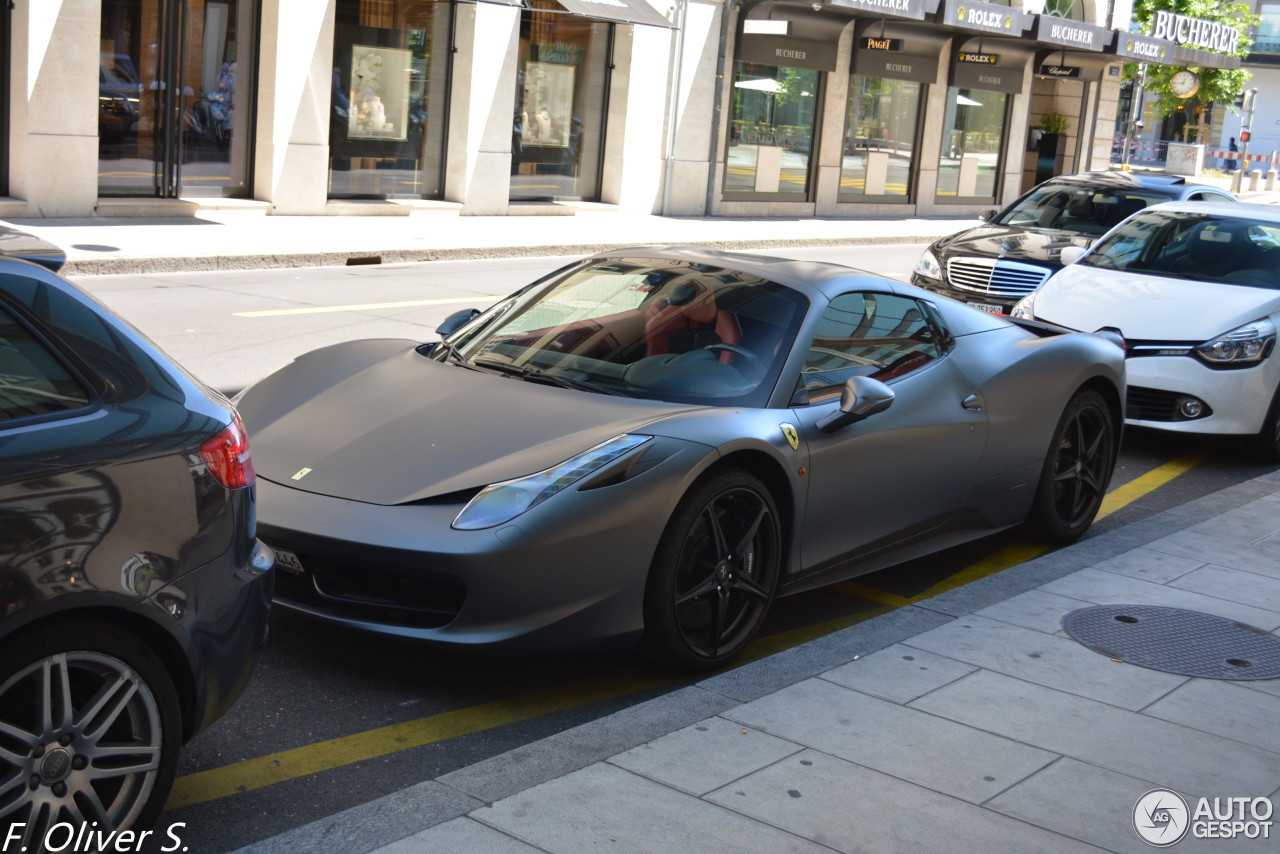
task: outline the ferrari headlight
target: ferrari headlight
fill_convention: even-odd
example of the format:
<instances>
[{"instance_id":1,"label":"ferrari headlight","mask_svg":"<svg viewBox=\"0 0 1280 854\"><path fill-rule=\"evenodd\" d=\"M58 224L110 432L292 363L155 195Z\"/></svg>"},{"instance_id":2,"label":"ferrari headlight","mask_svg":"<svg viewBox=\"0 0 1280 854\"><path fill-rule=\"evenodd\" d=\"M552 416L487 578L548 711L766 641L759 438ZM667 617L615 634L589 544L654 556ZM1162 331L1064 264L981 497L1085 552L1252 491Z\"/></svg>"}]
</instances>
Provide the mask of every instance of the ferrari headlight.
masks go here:
<instances>
[{"instance_id":1,"label":"ferrari headlight","mask_svg":"<svg viewBox=\"0 0 1280 854\"><path fill-rule=\"evenodd\" d=\"M1264 318L1224 334L1195 348L1195 353L1213 367L1246 367L1257 363L1268 356L1273 348L1276 337L1276 328L1270 319Z\"/></svg>"},{"instance_id":2,"label":"ferrari headlight","mask_svg":"<svg viewBox=\"0 0 1280 854\"><path fill-rule=\"evenodd\" d=\"M488 528L510 521L563 490L650 440L649 436L622 434L606 441L570 459L543 471L523 477L490 485L481 490L459 513L451 526L458 530L476 530Z\"/></svg>"},{"instance_id":3,"label":"ferrari headlight","mask_svg":"<svg viewBox=\"0 0 1280 854\"><path fill-rule=\"evenodd\" d=\"M1033 291L1016 303L1010 311L1010 317L1031 320L1036 320L1034 312L1037 291Z\"/></svg>"},{"instance_id":4,"label":"ferrari headlight","mask_svg":"<svg viewBox=\"0 0 1280 854\"><path fill-rule=\"evenodd\" d=\"M917 261L913 270L915 273L927 278L939 280L943 279L941 267L935 256L929 250L925 250Z\"/></svg>"}]
</instances>

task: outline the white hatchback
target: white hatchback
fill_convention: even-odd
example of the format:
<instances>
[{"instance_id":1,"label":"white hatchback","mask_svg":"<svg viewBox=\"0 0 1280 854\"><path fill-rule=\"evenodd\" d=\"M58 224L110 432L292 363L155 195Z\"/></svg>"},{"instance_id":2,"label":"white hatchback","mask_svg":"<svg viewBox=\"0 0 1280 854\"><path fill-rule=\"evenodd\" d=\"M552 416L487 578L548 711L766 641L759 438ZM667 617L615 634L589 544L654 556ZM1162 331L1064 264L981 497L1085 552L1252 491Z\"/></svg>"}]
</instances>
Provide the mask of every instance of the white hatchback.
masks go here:
<instances>
[{"instance_id":1,"label":"white hatchback","mask_svg":"<svg viewBox=\"0 0 1280 854\"><path fill-rule=\"evenodd\" d=\"M1179 432L1221 434L1246 437L1261 459L1280 462L1280 358L1274 355L1280 312L1280 209L1269 205L1172 202L1149 207L1116 226L1087 251L1062 252L1068 265L1015 306L1011 314L1085 331L1114 330L1126 339L1126 424Z\"/></svg>"}]
</instances>

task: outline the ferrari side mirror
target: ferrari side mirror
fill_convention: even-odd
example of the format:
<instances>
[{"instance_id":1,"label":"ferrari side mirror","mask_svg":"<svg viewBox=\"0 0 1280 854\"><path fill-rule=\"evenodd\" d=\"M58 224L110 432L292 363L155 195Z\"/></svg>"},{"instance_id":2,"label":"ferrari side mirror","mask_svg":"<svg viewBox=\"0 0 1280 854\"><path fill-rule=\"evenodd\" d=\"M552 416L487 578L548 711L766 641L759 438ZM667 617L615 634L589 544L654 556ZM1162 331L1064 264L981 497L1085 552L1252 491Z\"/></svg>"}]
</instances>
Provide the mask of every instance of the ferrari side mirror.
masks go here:
<instances>
[{"instance_id":1,"label":"ferrari side mirror","mask_svg":"<svg viewBox=\"0 0 1280 854\"><path fill-rule=\"evenodd\" d=\"M479 309L475 308L471 308L458 311L450 315L436 328L435 332L443 338L451 335L475 317L481 313Z\"/></svg>"},{"instance_id":2,"label":"ferrari side mirror","mask_svg":"<svg viewBox=\"0 0 1280 854\"><path fill-rule=\"evenodd\" d=\"M824 433L831 433L878 413L887 410L893 402L895 394L888 386L877 380L856 375L847 381L842 391L840 404L838 409L817 422L816 427Z\"/></svg>"}]
</instances>

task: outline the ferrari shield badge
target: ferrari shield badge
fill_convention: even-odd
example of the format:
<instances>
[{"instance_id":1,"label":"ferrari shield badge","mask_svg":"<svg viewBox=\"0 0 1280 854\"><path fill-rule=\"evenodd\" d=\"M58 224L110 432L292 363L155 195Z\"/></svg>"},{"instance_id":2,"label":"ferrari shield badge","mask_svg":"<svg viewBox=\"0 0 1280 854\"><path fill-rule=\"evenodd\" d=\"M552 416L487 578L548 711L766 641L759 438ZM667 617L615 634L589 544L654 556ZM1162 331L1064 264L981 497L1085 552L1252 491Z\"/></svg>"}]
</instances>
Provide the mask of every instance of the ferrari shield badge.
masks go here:
<instances>
[{"instance_id":1,"label":"ferrari shield badge","mask_svg":"<svg viewBox=\"0 0 1280 854\"><path fill-rule=\"evenodd\" d=\"M312 468L304 467L297 472L291 476L291 479L297 481L302 479L312 472Z\"/></svg>"},{"instance_id":2,"label":"ferrari shield badge","mask_svg":"<svg viewBox=\"0 0 1280 854\"><path fill-rule=\"evenodd\" d=\"M799 438L796 428L791 423L782 423L780 426L782 432L792 450L798 450Z\"/></svg>"}]
</instances>

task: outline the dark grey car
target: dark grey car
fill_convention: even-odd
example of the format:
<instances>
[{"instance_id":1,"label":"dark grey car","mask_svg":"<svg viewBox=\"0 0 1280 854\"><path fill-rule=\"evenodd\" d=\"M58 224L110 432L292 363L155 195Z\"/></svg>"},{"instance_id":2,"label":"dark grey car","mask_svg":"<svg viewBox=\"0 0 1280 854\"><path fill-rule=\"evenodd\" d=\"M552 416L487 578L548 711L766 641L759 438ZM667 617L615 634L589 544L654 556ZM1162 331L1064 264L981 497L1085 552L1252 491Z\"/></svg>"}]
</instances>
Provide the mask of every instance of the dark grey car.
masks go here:
<instances>
[{"instance_id":1,"label":"dark grey car","mask_svg":"<svg viewBox=\"0 0 1280 854\"><path fill-rule=\"evenodd\" d=\"M694 249L648 247L593 255L526 287L479 315L452 318L439 345L397 340L361 340L314 351L248 389L238 403L256 442L263 537L280 555L277 604L345 625L475 650L531 652L602 640L637 641L664 660L686 668L716 667L739 653L759 628L773 598L868 572L1024 522L1050 541L1068 542L1087 530L1105 492L1121 428L1123 352L1103 337L1018 325L914 288L845 267Z\"/></svg>"},{"instance_id":2,"label":"dark grey car","mask_svg":"<svg viewBox=\"0 0 1280 854\"><path fill-rule=\"evenodd\" d=\"M59 825L102 832L146 827L159 813L173 779L181 745L224 713L242 691L265 641L272 578L272 553L255 538L254 476L244 429L230 403L174 366L153 344L74 286L44 268L12 258L0 258L0 823L13 850L43 851L47 833ZM70 841L54 829L50 848Z\"/></svg>"}]
</instances>

